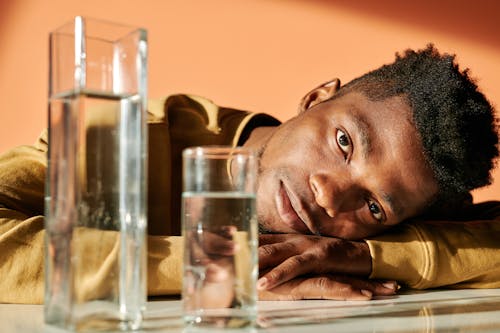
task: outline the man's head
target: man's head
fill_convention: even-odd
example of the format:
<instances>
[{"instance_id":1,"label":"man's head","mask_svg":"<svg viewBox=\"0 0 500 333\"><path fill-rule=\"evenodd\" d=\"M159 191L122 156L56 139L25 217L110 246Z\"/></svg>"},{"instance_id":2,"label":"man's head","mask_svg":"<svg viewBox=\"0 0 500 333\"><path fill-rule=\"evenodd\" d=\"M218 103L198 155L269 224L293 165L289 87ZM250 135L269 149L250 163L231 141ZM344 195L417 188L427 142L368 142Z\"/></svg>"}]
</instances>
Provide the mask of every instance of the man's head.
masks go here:
<instances>
[{"instance_id":1,"label":"man's head","mask_svg":"<svg viewBox=\"0 0 500 333\"><path fill-rule=\"evenodd\" d=\"M430 44L426 49L419 51L407 50L403 56L397 55L395 63L384 66L348 83L340 92L358 91L363 92L370 100L379 101L394 96L404 96L410 106L414 123L419 133L426 159L433 171L440 187L439 202L456 200L472 190L491 183L490 173L493 167L494 160L498 155L498 134L492 106L480 91L468 74L468 70L461 71L456 63L454 55L441 54Z\"/></svg>"},{"instance_id":2,"label":"man's head","mask_svg":"<svg viewBox=\"0 0 500 333\"><path fill-rule=\"evenodd\" d=\"M314 89L303 100L301 113L267 135L261 149L261 169L258 193L259 216L262 228L275 232L308 232L351 239L357 239L378 233L404 220L425 213L435 202L453 201L472 189L489 184L493 160L498 154L497 146L498 140L491 106L469 77L467 71L460 71L452 56L440 54L430 46L421 52L408 51L402 56L398 55L395 62L363 75L337 90L339 82L333 81Z\"/></svg>"}]
</instances>

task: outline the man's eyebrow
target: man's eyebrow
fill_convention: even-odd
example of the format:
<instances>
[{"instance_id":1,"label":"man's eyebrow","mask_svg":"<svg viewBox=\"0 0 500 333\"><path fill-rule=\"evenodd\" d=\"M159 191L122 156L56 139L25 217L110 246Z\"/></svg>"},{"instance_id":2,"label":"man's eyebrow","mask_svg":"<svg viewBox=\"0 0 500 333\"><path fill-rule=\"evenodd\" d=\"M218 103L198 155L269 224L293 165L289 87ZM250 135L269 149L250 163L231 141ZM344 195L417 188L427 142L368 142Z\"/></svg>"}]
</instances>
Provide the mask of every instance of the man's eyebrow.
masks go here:
<instances>
[{"instance_id":1,"label":"man's eyebrow","mask_svg":"<svg viewBox=\"0 0 500 333\"><path fill-rule=\"evenodd\" d=\"M364 159L367 159L369 154L372 150L372 146L370 136L369 134L373 132L370 124L364 118L359 116L354 107L351 107L351 119L353 123L359 139L361 146L361 154Z\"/></svg>"}]
</instances>

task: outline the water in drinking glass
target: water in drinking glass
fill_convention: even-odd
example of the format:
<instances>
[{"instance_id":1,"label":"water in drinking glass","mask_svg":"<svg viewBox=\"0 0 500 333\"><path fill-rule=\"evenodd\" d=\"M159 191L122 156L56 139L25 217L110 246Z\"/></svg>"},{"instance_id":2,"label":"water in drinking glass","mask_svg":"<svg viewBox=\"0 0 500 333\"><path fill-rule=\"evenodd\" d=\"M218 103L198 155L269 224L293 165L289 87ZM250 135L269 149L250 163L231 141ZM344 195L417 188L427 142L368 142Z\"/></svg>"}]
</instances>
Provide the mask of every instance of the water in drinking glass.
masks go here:
<instances>
[{"instance_id":1,"label":"water in drinking glass","mask_svg":"<svg viewBox=\"0 0 500 333\"><path fill-rule=\"evenodd\" d=\"M258 273L256 250L257 246L257 224L255 195L241 192L183 192L183 212L184 220L183 231L188 249L185 254L183 295L185 323L200 326L231 327L242 327L254 325L256 315L256 290L255 283Z\"/></svg>"},{"instance_id":2,"label":"water in drinking glass","mask_svg":"<svg viewBox=\"0 0 500 333\"><path fill-rule=\"evenodd\" d=\"M256 320L256 281L258 276L257 251L256 187L257 157L254 151L241 147L219 146L190 147L183 151L183 179L182 210L183 233L185 242L184 251L184 274L182 295L184 320L189 329L205 328L253 328Z\"/></svg>"}]
</instances>

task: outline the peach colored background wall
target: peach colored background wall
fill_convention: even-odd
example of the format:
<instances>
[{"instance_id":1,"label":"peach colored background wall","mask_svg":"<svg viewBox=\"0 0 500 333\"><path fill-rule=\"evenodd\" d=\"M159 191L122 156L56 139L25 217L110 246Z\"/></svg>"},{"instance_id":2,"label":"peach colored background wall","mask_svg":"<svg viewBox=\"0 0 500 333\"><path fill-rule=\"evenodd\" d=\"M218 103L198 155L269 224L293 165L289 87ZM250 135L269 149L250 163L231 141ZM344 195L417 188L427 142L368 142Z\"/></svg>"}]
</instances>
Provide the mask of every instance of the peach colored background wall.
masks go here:
<instances>
[{"instance_id":1,"label":"peach colored background wall","mask_svg":"<svg viewBox=\"0 0 500 333\"><path fill-rule=\"evenodd\" d=\"M48 32L78 15L90 16L144 27L149 30L150 54L149 96L156 97L179 92L194 93L211 98L218 104L271 113L284 121L294 115L297 102L307 90L332 77L339 77L345 82L394 58L394 53L409 47L420 48L432 41L443 51L457 53L460 62L470 68L479 85L494 104L500 108L500 26L498 20L500 2L483 0L470 1L462 0L421 0L417 2L392 0L365 1L327 0L144 0L138 1L116 0L0 0L0 152L14 145L32 143L46 123ZM475 200L500 199L500 169L495 172L496 185L475 192Z\"/></svg>"}]
</instances>

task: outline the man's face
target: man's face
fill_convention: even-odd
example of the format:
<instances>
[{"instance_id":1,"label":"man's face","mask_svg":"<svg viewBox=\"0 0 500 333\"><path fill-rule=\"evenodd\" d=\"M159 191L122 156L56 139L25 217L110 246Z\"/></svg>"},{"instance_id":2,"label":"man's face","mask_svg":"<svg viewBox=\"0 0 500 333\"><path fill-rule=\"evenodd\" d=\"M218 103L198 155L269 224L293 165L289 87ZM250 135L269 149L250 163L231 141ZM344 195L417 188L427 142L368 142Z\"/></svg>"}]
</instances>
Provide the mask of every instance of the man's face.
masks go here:
<instances>
[{"instance_id":1,"label":"man's face","mask_svg":"<svg viewBox=\"0 0 500 333\"><path fill-rule=\"evenodd\" d=\"M421 144L411 120L411 110L403 98L395 97L376 102L370 101L362 93L350 92L338 98L319 103L280 126L267 141L262 152L257 197L259 220L262 228L269 232L316 234L354 240L376 234L408 218L421 213L431 198L437 191L437 186L430 169L425 162L422 152Z\"/></svg>"}]
</instances>

